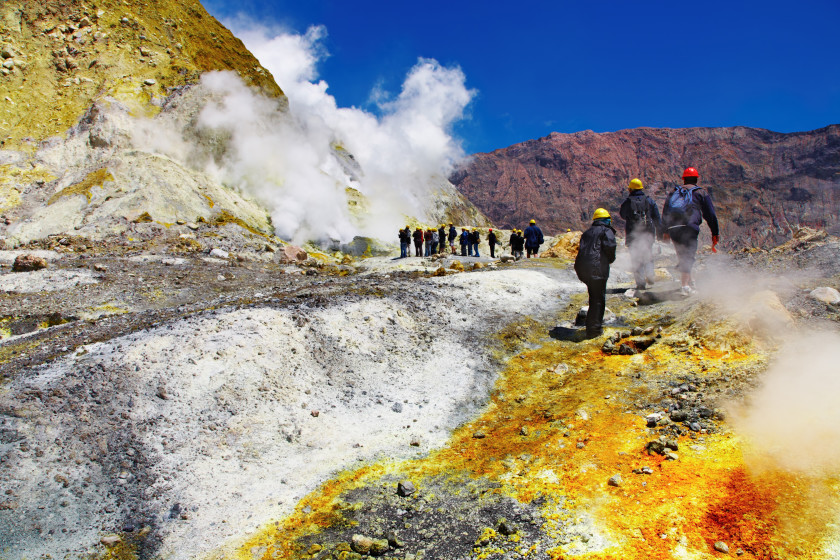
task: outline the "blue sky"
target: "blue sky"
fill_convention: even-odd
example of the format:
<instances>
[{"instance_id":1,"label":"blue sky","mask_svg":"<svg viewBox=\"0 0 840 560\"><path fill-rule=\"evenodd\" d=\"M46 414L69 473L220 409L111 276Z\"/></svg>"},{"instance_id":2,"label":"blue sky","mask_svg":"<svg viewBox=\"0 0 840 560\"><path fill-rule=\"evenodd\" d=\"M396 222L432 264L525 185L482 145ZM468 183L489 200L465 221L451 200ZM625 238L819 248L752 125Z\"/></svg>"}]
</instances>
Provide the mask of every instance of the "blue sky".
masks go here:
<instances>
[{"instance_id":1,"label":"blue sky","mask_svg":"<svg viewBox=\"0 0 840 560\"><path fill-rule=\"evenodd\" d=\"M468 117L456 124L454 132L468 152L485 152L549 134L590 129L599 132L638 127L753 126L782 132L805 131L840 122L840 44L836 28L840 19L839 0L807 0L796 2L672 2L656 1L588 2L520 0L516 2L401 1L265 0L202 0L203 5L221 21L240 15L302 34L312 25L325 25L328 35L323 42L330 54L317 68L339 105L378 111L370 96L374 86L398 93L405 76L421 57L434 59L446 66L459 66L466 76L466 86L479 91L468 108Z\"/></svg>"}]
</instances>

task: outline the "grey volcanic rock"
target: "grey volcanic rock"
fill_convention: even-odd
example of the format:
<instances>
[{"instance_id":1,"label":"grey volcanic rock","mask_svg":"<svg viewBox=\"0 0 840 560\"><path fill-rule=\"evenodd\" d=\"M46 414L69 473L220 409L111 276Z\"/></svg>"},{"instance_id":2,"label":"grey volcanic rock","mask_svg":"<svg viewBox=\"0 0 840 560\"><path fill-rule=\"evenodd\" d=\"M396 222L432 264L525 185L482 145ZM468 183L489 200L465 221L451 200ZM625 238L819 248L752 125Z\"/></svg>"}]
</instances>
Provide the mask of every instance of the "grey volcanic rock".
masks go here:
<instances>
[{"instance_id":1,"label":"grey volcanic rock","mask_svg":"<svg viewBox=\"0 0 840 560\"><path fill-rule=\"evenodd\" d=\"M832 125L815 131L785 134L747 127L670 129L639 128L608 133L580 132L572 134L555 133L489 153L475 154L466 165L449 177L453 184L500 228L523 227L534 217L547 234L588 226L594 208L605 207L616 215L630 178L641 177L647 192L661 205L687 165L697 167L701 175L700 183L711 192L721 220L723 242L729 245L773 245L788 238L792 228L802 225L821 228L831 232L840 232L840 215L836 212L840 198L840 162L836 155L840 149L840 125ZM623 229L623 221L614 218L614 225Z\"/></svg>"}]
</instances>

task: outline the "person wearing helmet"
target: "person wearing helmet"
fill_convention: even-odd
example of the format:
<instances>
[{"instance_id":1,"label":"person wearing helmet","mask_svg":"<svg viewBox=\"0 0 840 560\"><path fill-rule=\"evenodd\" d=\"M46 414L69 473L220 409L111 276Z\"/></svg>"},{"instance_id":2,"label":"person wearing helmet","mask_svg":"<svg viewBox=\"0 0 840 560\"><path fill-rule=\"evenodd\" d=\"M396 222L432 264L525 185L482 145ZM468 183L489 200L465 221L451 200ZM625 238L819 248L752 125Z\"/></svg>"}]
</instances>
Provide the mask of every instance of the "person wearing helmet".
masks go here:
<instances>
[{"instance_id":1,"label":"person wearing helmet","mask_svg":"<svg viewBox=\"0 0 840 560\"><path fill-rule=\"evenodd\" d=\"M497 239L496 235L491 228L488 233L488 240L490 255L491 258L496 258L494 253L495 249L496 242L497 244Z\"/></svg>"},{"instance_id":2,"label":"person wearing helmet","mask_svg":"<svg viewBox=\"0 0 840 560\"><path fill-rule=\"evenodd\" d=\"M531 219L530 224L525 230L523 234L525 241L525 249L527 254L527 258L531 258L532 254L536 257L538 255L539 247L544 241L543 233L537 225L535 220Z\"/></svg>"},{"instance_id":3,"label":"person wearing helmet","mask_svg":"<svg viewBox=\"0 0 840 560\"><path fill-rule=\"evenodd\" d=\"M655 238L662 238L662 225L659 211L655 202L644 193L642 181L637 178L630 181L628 186L629 194L620 207L619 214L625 221L625 241L630 253L632 267L637 289L646 289L647 285L654 283L653 245Z\"/></svg>"},{"instance_id":4,"label":"person wearing helmet","mask_svg":"<svg viewBox=\"0 0 840 560\"><path fill-rule=\"evenodd\" d=\"M400 258L405 258L408 256L408 252L411 240L411 234L410 227L406 225L405 229L399 230L400 249L401 251Z\"/></svg>"},{"instance_id":5,"label":"person wearing helmet","mask_svg":"<svg viewBox=\"0 0 840 560\"><path fill-rule=\"evenodd\" d=\"M415 248L415 257L421 257L423 252L423 248L424 234L422 229L418 226L413 233L413 237Z\"/></svg>"},{"instance_id":6,"label":"person wearing helmet","mask_svg":"<svg viewBox=\"0 0 840 560\"><path fill-rule=\"evenodd\" d=\"M594 212L592 225L582 234L578 252L575 261L574 268L578 277L587 287L589 298L589 305L586 317L586 338L594 338L603 334L603 318L606 307L606 289L611 263L615 261L617 243L615 237L615 231L611 225L611 218L609 212L601 207Z\"/></svg>"},{"instance_id":7,"label":"person wearing helmet","mask_svg":"<svg viewBox=\"0 0 840 560\"><path fill-rule=\"evenodd\" d=\"M521 231L517 229L513 229L509 240L511 252L514 259L518 260L522 258L522 254L524 246L524 238L521 234Z\"/></svg>"},{"instance_id":8,"label":"person wearing helmet","mask_svg":"<svg viewBox=\"0 0 840 560\"><path fill-rule=\"evenodd\" d=\"M455 240L458 235L453 223L449 223L448 238L449 243L452 255L456 255Z\"/></svg>"},{"instance_id":9,"label":"person wearing helmet","mask_svg":"<svg viewBox=\"0 0 840 560\"><path fill-rule=\"evenodd\" d=\"M474 227L470 237L471 245L471 249L474 257L480 257L479 251L480 235L479 229L476 227Z\"/></svg>"},{"instance_id":10,"label":"person wearing helmet","mask_svg":"<svg viewBox=\"0 0 840 560\"><path fill-rule=\"evenodd\" d=\"M461 250L461 256L468 256L467 252L468 246L470 251L470 257L471 255L471 247L469 239L470 235L466 227L462 227L461 233L459 237Z\"/></svg>"},{"instance_id":11,"label":"person wearing helmet","mask_svg":"<svg viewBox=\"0 0 840 560\"><path fill-rule=\"evenodd\" d=\"M446 241L447 237L446 228L444 224L441 224L438 229L438 235L439 241L437 254L443 254L447 245Z\"/></svg>"},{"instance_id":12,"label":"person wearing helmet","mask_svg":"<svg viewBox=\"0 0 840 560\"><path fill-rule=\"evenodd\" d=\"M698 243L699 229L704 219L708 225L712 235L712 250L716 252L715 247L719 240L719 224L711 197L703 188L698 186L699 172L693 167L689 167L684 170L682 177L684 182L684 186L676 186L664 204L662 215L664 239L670 238L678 257L678 269L681 274L681 293L686 296L696 293L691 272L694 264Z\"/></svg>"}]
</instances>

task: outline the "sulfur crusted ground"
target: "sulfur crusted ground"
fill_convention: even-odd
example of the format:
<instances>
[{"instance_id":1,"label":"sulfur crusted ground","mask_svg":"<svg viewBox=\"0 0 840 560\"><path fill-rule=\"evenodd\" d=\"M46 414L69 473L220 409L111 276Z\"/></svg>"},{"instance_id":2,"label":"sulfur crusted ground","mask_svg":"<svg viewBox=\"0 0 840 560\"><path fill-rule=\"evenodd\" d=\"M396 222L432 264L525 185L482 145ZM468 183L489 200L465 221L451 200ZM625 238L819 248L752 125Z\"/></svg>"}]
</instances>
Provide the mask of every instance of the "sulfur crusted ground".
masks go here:
<instances>
[{"instance_id":1,"label":"sulfur crusted ground","mask_svg":"<svg viewBox=\"0 0 840 560\"><path fill-rule=\"evenodd\" d=\"M653 328L656 341L644 352L631 355L604 354L603 339L581 343L550 340L545 326L529 321L507 327L496 339L497 351L508 358L492 392L492 400L479 416L455 430L446 446L420 459L377 462L343 472L300 501L292 516L271 523L233 549L226 549L217 557L262 558L360 558L358 536L382 540L383 556L397 558L536 558L639 559L714 558L728 554L757 559L832 558L840 502L837 472L790 472L756 458L727 422L727 411L738 407L755 386L777 347L778 338L767 332L786 316L784 308L760 299L746 311L695 301L672 301L634 308L618 295L607 301L627 326L608 331L626 342L633 339L630 326ZM399 482L410 481L417 490L404 498L397 493ZM648 442L666 442L673 450L648 451ZM663 417L651 428L645 416L658 412ZM574 314L577 297L564 315Z\"/></svg>"}]
</instances>

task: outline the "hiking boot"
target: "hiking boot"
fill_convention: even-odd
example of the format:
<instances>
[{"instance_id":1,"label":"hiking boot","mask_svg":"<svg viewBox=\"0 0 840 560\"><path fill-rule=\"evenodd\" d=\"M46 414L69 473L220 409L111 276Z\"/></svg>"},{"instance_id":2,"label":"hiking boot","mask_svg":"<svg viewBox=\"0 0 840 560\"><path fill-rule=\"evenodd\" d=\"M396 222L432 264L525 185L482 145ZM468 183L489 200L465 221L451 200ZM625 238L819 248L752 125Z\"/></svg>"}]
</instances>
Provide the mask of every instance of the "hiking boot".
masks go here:
<instances>
[{"instance_id":1,"label":"hiking boot","mask_svg":"<svg viewBox=\"0 0 840 560\"><path fill-rule=\"evenodd\" d=\"M683 286L681 289L681 295L685 297L689 297L689 296L697 294L697 290L690 286Z\"/></svg>"}]
</instances>

